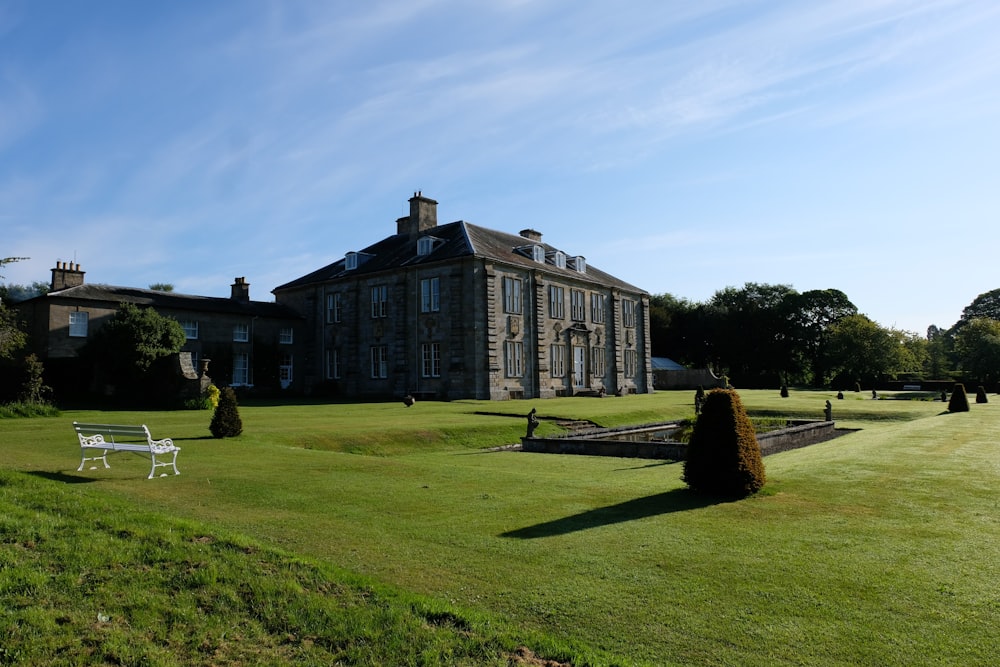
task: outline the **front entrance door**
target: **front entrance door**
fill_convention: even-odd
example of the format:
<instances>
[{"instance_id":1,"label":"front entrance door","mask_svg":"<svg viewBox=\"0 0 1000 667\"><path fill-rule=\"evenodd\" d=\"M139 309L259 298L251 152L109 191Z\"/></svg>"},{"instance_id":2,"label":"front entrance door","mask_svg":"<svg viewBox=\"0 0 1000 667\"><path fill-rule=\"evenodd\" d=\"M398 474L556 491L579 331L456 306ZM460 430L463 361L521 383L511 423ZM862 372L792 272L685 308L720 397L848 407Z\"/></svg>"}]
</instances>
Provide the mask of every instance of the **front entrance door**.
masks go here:
<instances>
[{"instance_id":1,"label":"front entrance door","mask_svg":"<svg viewBox=\"0 0 1000 667\"><path fill-rule=\"evenodd\" d=\"M582 346L573 346L573 376L575 388L584 388L586 385L586 348Z\"/></svg>"}]
</instances>

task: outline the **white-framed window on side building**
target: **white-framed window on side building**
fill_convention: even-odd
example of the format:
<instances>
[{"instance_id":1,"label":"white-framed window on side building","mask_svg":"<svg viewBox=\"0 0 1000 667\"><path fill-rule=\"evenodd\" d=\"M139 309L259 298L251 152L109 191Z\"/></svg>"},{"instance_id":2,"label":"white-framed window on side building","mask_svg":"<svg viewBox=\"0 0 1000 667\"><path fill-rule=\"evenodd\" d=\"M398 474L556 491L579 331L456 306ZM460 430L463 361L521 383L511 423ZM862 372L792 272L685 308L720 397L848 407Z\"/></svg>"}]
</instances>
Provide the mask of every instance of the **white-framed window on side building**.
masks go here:
<instances>
[{"instance_id":1,"label":"white-framed window on side building","mask_svg":"<svg viewBox=\"0 0 1000 667\"><path fill-rule=\"evenodd\" d=\"M233 377L232 384L236 386L242 386L249 385L249 354L245 352L236 352L233 358L233 369L232 373Z\"/></svg>"},{"instance_id":2,"label":"white-framed window on side building","mask_svg":"<svg viewBox=\"0 0 1000 667\"><path fill-rule=\"evenodd\" d=\"M421 295L421 312L425 313L432 312L438 312L440 309L440 281L439 277L421 279L420 283Z\"/></svg>"},{"instance_id":3,"label":"white-framed window on side building","mask_svg":"<svg viewBox=\"0 0 1000 667\"><path fill-rule=\"evenodd\" d=\"M293 354L283 354L280 359L279 368L279 378L280 384L283 389L291 385L293 378Z\"/></svg>"},{"instance_id":4,"label":"white-framed window on side building","mask_svg":"<svg viewBox=\"0 0 1000 667\"><path fill-rule=\"evenodd\" d=\"M69 322L68 335L71 337L87 337L89 325L89 312L80 311L69 312Z\"/></svg>"},{"instance_id":5,"label":"white-framed window on side building","mask_svg":"<svg viewBox=\"0 0 1000 667\"><path fill-rule=\"evenodd\" d=\"M564 319L565 315L564 288L559 286L550 285L548 289L550 317L556 319Z\"/></svg>"},{"instance_id":6,"label":"white-framed window on side building","mask_svg":"<svg viewBox=\"0 0 1000 667\"><path fill-rule=\"evenodd\" d=\"M586 315L585 294L582 290L570 289L571 309L571 319L574 321L586 321Z\"/></svg>"},{"instance_id":7,"label":"white-framed window on side building","mask_svg":"<svg viewBox=\"0 0 1000 667\"><path fill-rule=\"evenodd\" d=\"M371 310L372 318L382 318L387 317L388 287L384 285L379 286L373 286L371 289Z\"/></svg>"},{"instance_id":8,"label":"white-framed window on side building","mask_svg":"<svg viewBox=\"0 0 1000 667\"><path fill-rule=\"evenodd\" d=\"M505 346L505 375L508 377L522 377L524 372L523 359L523 343L520 341L506 341Z\"/></svg>"},{"instance_id":9,"label":"white-framed window on side building","mask_svg":"<svg viewBox=\"0 0 1000 667\"><path fill-rule=\"evenodd\" d=\"M341 293L336 292L327 294L326 315L326 320L328 324L338 323L341 322L342 314L342 298Z\"/></svg>"},{"instance_id":10,"label":"white-framed window on side building","mask_svg":"<svg viewBox=\"0 0 1000 667\"><path fill-rule=\"evenodd\" d=\"M522 310L521 280L513 277L505 276L502 282L504 305L504 313L520 314Z\"/></svg>"},{"instance_id":11,"label":"white-framed window on side building","mask_svg":"<svg viewBox=\"0 0 1000 667\"><path fill-rule=\"evenodd\" d=\"M279 332L279 344L293 344L293 327L282 327Z\"/></svg>"},{"instance_id":12,"label":"white-framed window on side building","mask_svg":"<svg viewBox=\"0 0 1000 667\"><path fill-rule=\"evenodd\" d=\"M422 343L422 377L429 378L441 377L441 354L440 343Z\"/></svg>"},{"instance_id":13,"label":"white-framed window on side building","mask_svg":"<svg viewBox=\"0 0 1000 667\"><path fill-rule=\"evenodd\" d=\"M245 323L238 323L233 326L233 342L249 342L249 325Z\"/></svg>"},{"instance_id":14,"label":"white-framed window on side building","mask_svg":"<svg viewBox=\"0 0 1000 667\"><path fill-rule=\"evenodd\" d=\"M197 340L199 337L199 323L196 321L187 320L180 322L181 326L184 331L187 340Z\"/></svg>"},{"instance_id":15,"label":"white-framed window on side building","mask_svg":"<svg viewBox=\"0 0 1000 667\"><path fill-rule=\"evenodd\" d=\"M382 379L387 378L388 360L388 345L378 345L370 347L371 361L371 377L374 379Z\"/></svg>"},{"instance_id":16,"label":"white-framed window on side building","mask_svg":"<svg viewBox=\"0 0 1000 667\"><path fill-rule=\"evenodd\" d=\"M341 379L341 363L339 351L338 349L328 349L325 351L326 359L326 379Z\"/></svg>"},{"instance_id":17,"label":"white-framed window on side building","mask_svg":"<svg viewBox=\"0 0 1000 667\"><path fill-rule=\"evenodd\" d=\"M566 365L565 356L566 346L562 344L552 344L550 347L550 361L551 375L554 377L565 377L566 371Z\"/></svg>"}]
</instances>

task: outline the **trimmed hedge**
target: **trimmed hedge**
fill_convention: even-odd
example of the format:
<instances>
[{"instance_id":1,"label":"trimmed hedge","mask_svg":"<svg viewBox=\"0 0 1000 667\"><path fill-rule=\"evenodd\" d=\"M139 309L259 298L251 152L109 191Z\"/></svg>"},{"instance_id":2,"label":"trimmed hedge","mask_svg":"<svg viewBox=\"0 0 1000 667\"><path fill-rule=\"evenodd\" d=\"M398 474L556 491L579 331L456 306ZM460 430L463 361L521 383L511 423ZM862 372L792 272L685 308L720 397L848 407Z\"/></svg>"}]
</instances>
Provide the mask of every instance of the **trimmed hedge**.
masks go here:
<instances>
[{"instance_id":1,"label":"trimmed hedge","mask_svg":"<svg viewBox=\"0 0 1000 667\"><path fill-rule=\"evenodd\" d=\"M709 495L736 498L743 498L760 490L766 482L764 466L753 426L737 393L733 390L715 389L708 393L691 437L684 466L683 481L694 491Z\"/></svg>"},{"instance_id":2,"label":"trimmed hedge","mask_svg":"<svg viewBox=\"0 0 1000 667\"><path fill-rule=\"evenodd\" d=\"M954 387L949 402L948 411L953 413L958 412L968 412L970 408L966 391L963 384L957 383Z\"/></svg>"}]
</instances>

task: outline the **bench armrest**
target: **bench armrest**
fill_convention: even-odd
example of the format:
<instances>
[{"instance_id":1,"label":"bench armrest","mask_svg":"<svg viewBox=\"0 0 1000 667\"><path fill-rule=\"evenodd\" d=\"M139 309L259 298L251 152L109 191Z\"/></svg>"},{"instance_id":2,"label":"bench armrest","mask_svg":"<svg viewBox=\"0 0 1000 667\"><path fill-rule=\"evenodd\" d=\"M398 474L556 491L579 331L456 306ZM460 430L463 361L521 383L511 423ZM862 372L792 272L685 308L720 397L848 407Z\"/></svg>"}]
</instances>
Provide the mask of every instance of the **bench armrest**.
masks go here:
<instances>
[{"instance_id":1,"label":"bench armrest","mask_svg":"<svg viewBox=\"0 0 1000 667\"><path fill-rule=\"evenodd\" d=\"M149 439L149 444L150 450L157 454L167 453L179 448L175 447L170 437L158 440Z\"/></svg>"}]
</instances>

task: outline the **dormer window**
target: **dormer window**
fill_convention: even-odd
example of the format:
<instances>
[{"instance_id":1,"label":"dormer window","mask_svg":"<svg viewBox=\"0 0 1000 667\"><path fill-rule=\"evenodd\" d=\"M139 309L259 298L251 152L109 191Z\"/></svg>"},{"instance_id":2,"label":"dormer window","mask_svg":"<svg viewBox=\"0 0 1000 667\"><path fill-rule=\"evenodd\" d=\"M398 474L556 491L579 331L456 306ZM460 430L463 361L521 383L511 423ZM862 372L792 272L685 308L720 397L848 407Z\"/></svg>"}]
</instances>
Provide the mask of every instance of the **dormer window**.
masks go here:
<instances>
[{"instance_id":1,"label":"dormer window","mask_svg":"<svg viewBox=\"0 0 1000 667\"><path fill-rule=\"evenodd\" d=\"M554 265L558 268L562 269L566 268L566 256L564 252L560 251L555 251L552 255L552 260Z\"/></svg>"},{"instance_id":2,"label":"dormer window","mask_svg":"<svg viewBox=\"0 0 1000 667\"><path fill-rule=\"evenodd\" d=\"M532 259L536 262L545 264L545 255L546 255L544 247L540 245L533 245L531 250L532 254Z\"/></svg>"},{"instance_id":3,"label":"dormer window","mask_svg":"<svg viewBox=\"0 0 1000 667\"><path fill-rule=\"evenodd\" d=\"M357 268L358 264L358 253L354 252L348 252L345 257L345 270L353 270Z\"/></svg>"},{"instance_id":4,"label":"dormer window","mask_svg":"<svg viewBox=\"0 0 1000 667\"><path fill-rule=\"evenodd\" d=\"M585 275L586 271L586 259L582 256L576 256L573 260L573 265L576 271Z\"/></svg>"},{"instance_id":5,"label":"dormer window","mask_svg":"<svg viewBox=\"0 0 1000 667\"><path fill-rule=\"evenodd\" d=\"M425 256L432 253L439 239L431 236L427 236L417 239L417 256Z\"/></svg>"}]
</instances>

